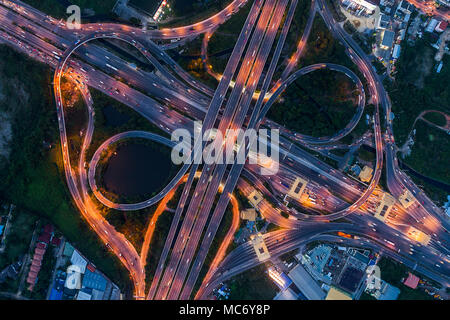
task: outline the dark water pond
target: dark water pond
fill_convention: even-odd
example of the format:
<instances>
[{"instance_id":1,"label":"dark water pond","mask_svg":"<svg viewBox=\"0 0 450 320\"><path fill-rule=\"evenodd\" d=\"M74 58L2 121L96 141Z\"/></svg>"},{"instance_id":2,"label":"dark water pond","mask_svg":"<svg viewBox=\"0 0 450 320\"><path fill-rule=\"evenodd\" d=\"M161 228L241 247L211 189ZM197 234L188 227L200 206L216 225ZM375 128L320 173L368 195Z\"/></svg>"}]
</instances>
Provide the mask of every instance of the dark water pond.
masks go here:
<instances>
[{"instance_id":1,"label":"dark water pond","mask_svg":"<svg viewBox=\"0 0 450 320\"><path fill-rule=\"evenodd\" d=\"M143 196L148 196L155 192L159 192L170 179L171 170L174 166L171 162L170 155L165 155L156 147L138 143L130 143L119 147L115 155L112 155L104 172L103 177L103 183L107 190L123 197L133 198Z\"/></svg>"}]
</instances>

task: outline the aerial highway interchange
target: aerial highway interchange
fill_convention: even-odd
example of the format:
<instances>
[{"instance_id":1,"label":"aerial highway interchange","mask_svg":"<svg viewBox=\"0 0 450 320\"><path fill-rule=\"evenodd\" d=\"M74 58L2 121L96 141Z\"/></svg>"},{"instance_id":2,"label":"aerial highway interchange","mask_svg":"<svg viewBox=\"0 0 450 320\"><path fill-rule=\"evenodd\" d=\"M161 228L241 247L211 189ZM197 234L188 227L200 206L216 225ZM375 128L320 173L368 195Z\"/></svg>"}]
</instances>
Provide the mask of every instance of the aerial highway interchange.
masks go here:
<instances>
[{"instance_id":1,"label":"aerial highway interchange","mask_svg":"<svg viewBox=\"0 0 450 320\"><path fill-rule=\"evenodd\" d=\"M211 88L185 71L166 52L166 45L175 46L177 42L204 34L202 56L207 66L207 39L217 28L245 5L248 0L235 0L221 12L201 22L192 25L170 29L145 30L121 24L83 24L79 30L68 30L64 24L20 1L1 0L0 5L0 39L55 69L53 81L66 182L71 195L80 213L91 227L127 268L133 280L135 299L188 299L195 293L195 299L207 299L220 283L261 263L249 241L240 245L227 255L216 258L205 279L197 279L234 191L238 190L247 197L256 189L265 196L256 209L270 222L285 229L264 234L264 239L272 257L277 257L302 245L319 240L369 248L387 255L444 286L449 287L450 263L449 219L399 167L393 131L390 99L368 56L334 19L325 0L312 0L307 23L291 58L284 64L280 79L274 79L275 69L282 63L281 54L299 0L254 0L246 20L222 75L213 74L218 80L217 88ZM95 183L96 168L102 152L117 141L131 137L148 139L170 146L174 144L168 137L176 128L184 128L194 134L194 120L202 121L201 133L216 127L232 144L237 137L225 136L226 129L276 129L280 130L278 172L271 176L261 175L261 164L184 164L176 175L156 196L136 204L114 203L101 193ZM332 136L314 137L291 131L265 117L269 110L288 87L302 76L323 68L345 74L358 90L358 103L351 121ZM97 210L91 195L107 207L119 210L138 210L157 204L183 180L184 186L150 287L146 287L145 260L147 245L140 254L123 235L115 230ZM374 173L368 184L353 180L307 152L305 148L320 151L338 148L340 139L348 135L360 121L368 100L374 105L373 131L360 140L374 146L376 153ZM89 87L99 90L126 105L160 128L167 136L139 131L128 131L109 138L96 151L91 160L85 157L92 140L95 115ZM425 247L406 236L402 228L380 222L364 209L379 184L384 166L389 192L397 198L407 189L418 201L407 209L396 204L401 223L413 226L432 236L430 244ZM316 13L320 14L331 33L345 47L346 53L364 77L367 92L360 77L347 67L325 61L296 70L296 66L307 49L306 44ZM71 163L67 137L61 83L62 76L72 78L80 90L89 113L78 164ZM298 176L306 177L312 189L328 201L321 206L329 213L324 215L310 215L286 206L281 200ZM94 43L99 39L117 39L133 47L162 75L130 68L127 62ZM339 231L359 236L358 240L334 236ZM201 141L193 144L192 153L205 146ZM193 292L195 284L200 280L202 284L198 292ZM340 194L352 202L344 201L333 194ZM232 234L227 234L224 242L229 244ZM249 156L249 146L240 150ZM225 152L222 146L218 146L221 153ZM288 214L288 218L281 215L282 211ZM117 81L115 75L125 80ZM347 222L337 222L344 217Z\"/></svg>"}]
</instances>

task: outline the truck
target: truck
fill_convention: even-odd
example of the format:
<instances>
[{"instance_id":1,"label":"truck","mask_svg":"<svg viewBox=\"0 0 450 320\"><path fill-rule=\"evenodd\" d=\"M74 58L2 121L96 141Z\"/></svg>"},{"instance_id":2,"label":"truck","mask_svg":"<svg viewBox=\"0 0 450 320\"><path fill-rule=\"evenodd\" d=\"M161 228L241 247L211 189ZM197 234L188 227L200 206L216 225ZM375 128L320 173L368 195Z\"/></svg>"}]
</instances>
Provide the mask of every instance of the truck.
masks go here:
<instances>
[{"instance_id":1,"label":"truck","mask_svg":"<svg viewBox=\"0 0 450 320\"><path fill-rule=\"evenodd\" d=\"M118 69L114 67L109 64L106 64L106 66L116 71L118 71Z\"/></svg>"}]
</instances>

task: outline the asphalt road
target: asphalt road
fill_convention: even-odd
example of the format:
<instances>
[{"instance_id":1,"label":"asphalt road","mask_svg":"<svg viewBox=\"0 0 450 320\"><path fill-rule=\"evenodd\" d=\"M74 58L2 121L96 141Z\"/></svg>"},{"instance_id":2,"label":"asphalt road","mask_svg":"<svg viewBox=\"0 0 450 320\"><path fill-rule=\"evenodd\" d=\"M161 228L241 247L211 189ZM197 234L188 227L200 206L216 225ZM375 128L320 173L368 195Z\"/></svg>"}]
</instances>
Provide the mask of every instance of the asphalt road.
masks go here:
<instances>
[{"instance_id":1,"label":"asphalt road","mask_svg":"<svg viewBox=\"0 0 450 320\"><path fill-rule=\"evenodd\" d=\"M219 123L219 130L242 126L271 47L280 22L280 16L287 6L287 1L256 1L216 91L209 88L195 80L149 39L164 39L190 37L215 29L246 1L235 1L217 16L196 25L173 29L141 32L127 26L111 24L84 25L80 34L75 34L50 17L17 1L2 1L8 8L0 6L0 18L4 22L0 34L4 40L35 58L56 68L54 83L66 180L75 203L90 225L130 271L135 284L135 296L142 299L145 294L145 274L138 255L130 243L98 214L88 195L89 176L84 167L86 150L92 138L94 113L87 85L100 90L129 106L168 133L181 126L192 130L192 121L185 114L197 119L204 119L203 132ZM362 236L361 244L379 250L448 286L449 249L448 219L432 202L398 167L390 113L391 103L382 83L370 63L370 59L333 18L323 0L315 0L311 8L310 15L318 11L333 34L347 49L347 53L368 81L369 93L376 107L374 134L377 159L374 176L366 190L359 182L352 181L294 145L295 141L313 145L337 141L354 128L360 117L365 103L360 99L358 111L348 126L336 135L317 140L288 131L275 123L264 121L268 127L279 128L283 135L280 150L280 172L269 180L260 176L258 167L233 165L227 171L225 166L206 166L200 178L203 183L197 184L198 198L190 202L182 228L174 243L177 228L198 166L193 166L175 215L148 298L154 298L161 276L163 279L157 297L176 299L189 296L229 200L228 196L238 184L239 189L247 191L252 189L247 182L240 178L242 170L268 197L274 196L261 181L268 182L280 196L284 190L280 185L290 185L297 175L307 176L317 194L327 194L319 186L327 185L353 200L350 207L331 194L325 208L335 212L325 216L306 215L291 210L289 219L281 218L279 206L278 210L263 201L260 209L268 220L292 230L287 234L268 237L270 254L275 255L312 238L313 234L304 235L302 231L311 230L316 236L331 230L348 231ZM382 165L385 152L388 187L393 196L399 196L406 188L416 197L417 203L407 211L399 209L404 221L432 235L431 245L422 247L404 235L401 226L381 224L374 218L359 208L371 198L380 177ZM78 177L70 162L59 81L67 61L70 75L78 83L89 112L88 124L78 165ZM323 66L309 66L288 77L305 49L305 45L313 20L310 16L296 52L289 62L280 80L270 89L272 63L264 79L260 99L256 102L248 125L258 127L271 104L262 102L266 92L281 93L294 78ZM127 63L102 48L90 44L80 45L97 38L110 38L123 40L136 47L164 77L160 79L151 74L130 68ZM254 252L245 247L238 252L243 263L232 266L233 272L224 271L227 277L246 270L254 264ZM207 235L199 246L200 235L205 226L219 185L226 171L228 177L207 229ZM118 75L158 99L153 99L115 79L111 75ZM238 261L230 254L212 277L213 281L232 262ZM361 82L341 66L324 64L348 75L356 84ZM382 135L378 108L383 108L387 129ZM328 222L344 216L352 223L345 225ZM240 69L236 75L247 41L248 47ZM169 265L164 272L163 268L172 247ZM231 83L234 83L230 97L225 97ZM160 194L161 198L171 189L170 185ZM74 51L79 59L67 59ZM259 14L263 15L252 33ZM284 40L279 40L274 58L280 45ZM281 39L288 30L283 28ZM188 274L187 281L183 288L183 282ZM171 104L176 110L164 105ZM193 258L198 246L198 255Z\"/></svg>"}]
</instances>

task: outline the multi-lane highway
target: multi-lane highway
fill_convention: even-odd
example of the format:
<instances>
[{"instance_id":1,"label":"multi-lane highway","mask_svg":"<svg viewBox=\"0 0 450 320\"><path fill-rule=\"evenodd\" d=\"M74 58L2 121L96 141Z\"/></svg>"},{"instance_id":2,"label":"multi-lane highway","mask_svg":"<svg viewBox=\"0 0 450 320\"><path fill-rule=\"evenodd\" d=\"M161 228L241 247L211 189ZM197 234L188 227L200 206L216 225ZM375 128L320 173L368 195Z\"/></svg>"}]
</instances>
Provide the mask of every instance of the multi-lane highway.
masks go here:
<instances>
[{"instance_id":1,"label":"multi-lane highway","mask_svg":"<svg viewBox=\"0 0 450 320\"><path fill-rule=\"evenodd\" d=\"M172 253L172 257L161 281L162 285L158 291L156 298L177 298L183 281L193 254L194 254L210 209L212 205L225 169L225 165L217 166L215 171L215 163L206 164L199 181L196 186L193 197L186 212L184 221L175 244L176 251ZM257 84L258 79L271 48L275 33L281 20L279 16L288 1L277 2L273 1L260 2L256 1L254 5L262 5L261 13L251 39L233 88L224 110L223 115L218 127L218 132L225 136L225 132L236 118L243 120ZM239 60L234 60L232 54L221 81L229 83L231 79L226 74L227 69L231 68L236 69ZM249 23L249 29L244 29L241 33L246 43L249 38L249 34L254 25ZM279 21L272 23L271 33L264 33L272 18ZM245 43L234 47L241 51L245 47ZM220 104L224 102L224 95L219 96ZM251 10L249 15L251 19L253 11L259 14L259 10ZM207 113L207 117L213 106L213 101ZM180 202L179 208L183 208L184 203ZM221 155L222 145L218 151ZM173 287L171 295L167 294ZM181 271L177 271L180 264ZM177 273L178 277L172 280ZM213 143L218 143L216 139ZM197 213L201 206L201 211Z\"/></svg>"}]
</instances>

